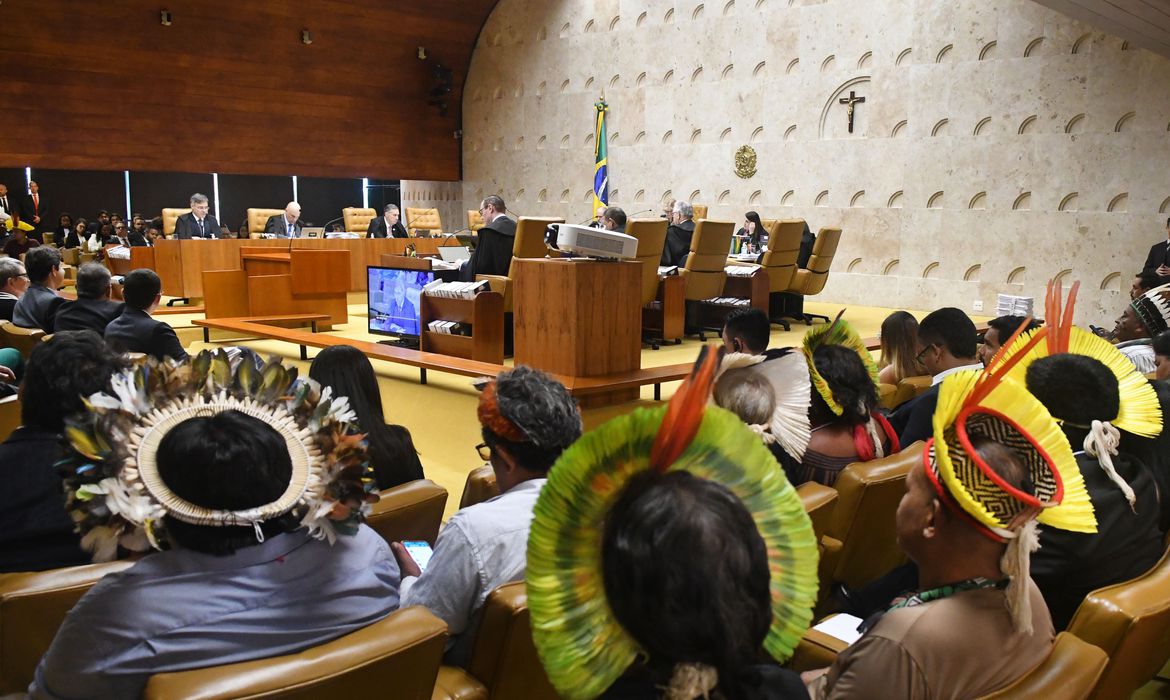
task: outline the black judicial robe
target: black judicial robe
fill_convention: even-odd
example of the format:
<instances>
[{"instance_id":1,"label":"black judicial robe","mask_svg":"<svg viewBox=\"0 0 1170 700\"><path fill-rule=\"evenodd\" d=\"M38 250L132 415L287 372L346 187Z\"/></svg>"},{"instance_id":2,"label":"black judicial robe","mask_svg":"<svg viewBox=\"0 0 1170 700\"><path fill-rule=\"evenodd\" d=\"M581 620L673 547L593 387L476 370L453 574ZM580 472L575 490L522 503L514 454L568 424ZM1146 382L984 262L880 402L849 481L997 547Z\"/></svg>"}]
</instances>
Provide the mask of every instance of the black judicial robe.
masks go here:
<instances>
[{"instance_id":1,"label":"black judicial robe","mask_svg":"<svg viewBox=\"0 0 1170 700\"><path fill-rule=\"evenodd\" d=\"M490 275L507 276L513 253L516 229L516 222L505 216L501 216L478 231L478 243L467 264L463 266L461 276L464 281L474 281L477 275Z\"/></svg>"},{"instance_id":2,"label":"black judicial robe","mask_svg":"<svg viewBox=\"0 0 1170 700\"><path fill-rule=\"evenodd\" d=\"M694 220L688 219L677 224L671 225L668 229L660 262L660 266L673 266L684 267L690 248L695 227Z\"/></svg>"}]
</instances>

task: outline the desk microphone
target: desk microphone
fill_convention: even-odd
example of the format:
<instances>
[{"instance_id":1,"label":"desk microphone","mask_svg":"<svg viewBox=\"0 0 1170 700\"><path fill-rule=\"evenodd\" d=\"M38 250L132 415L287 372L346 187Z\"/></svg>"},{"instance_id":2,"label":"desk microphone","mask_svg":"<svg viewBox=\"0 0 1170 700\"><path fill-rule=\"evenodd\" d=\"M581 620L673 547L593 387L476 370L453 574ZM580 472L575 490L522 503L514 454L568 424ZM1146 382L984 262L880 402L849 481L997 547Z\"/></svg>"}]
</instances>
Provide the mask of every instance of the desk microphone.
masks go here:
<instances>
[{"instance_id":1,"label":"desk microphone","mask_svg":"<svg viewBox=\"0 0 1170 700\"><path fill-rule=\"evenodd\" d=\"M633 214L627 215L627 220L631 219L642 214L649 213L655 210L652 208L649 208L642 210Z\"/></svg>"},{"instance_id":2,"label":"desk microphone","mask_svg":"<svg viewBox=\"0 0 1170 700\"><path fill-rule=\"evenodd\" d=\"M414 224L418 218L422 218L426 213L425 211L419 213L408 222L405 227L409 236ZM388 230L388 237L392 235ZM429 233L427 237L431 237Z\"/></svg>"},{"instance_id":3,"label":"desk microphone","mask_svg":"<svg viewBox=\"0 0 1170 700\"><path fill-rule=\"evenodd\" d=\"M324 227L325 233L329 233L329 226L338 222L343 221L344 215L342 216L327 222Z\"/></svg>"},{"instance_id":4,"label":"desk microphone","mask_svg":"<svg viewBox=\"0 0 1170 700\"><path fill-rule=\"evenodd\" d=\"M461 233L471 232L470 226L465 228L452 232L444 234L440 242L439 246L445 245L451 238L456 236Z\"/></svg>"}]
</instances>

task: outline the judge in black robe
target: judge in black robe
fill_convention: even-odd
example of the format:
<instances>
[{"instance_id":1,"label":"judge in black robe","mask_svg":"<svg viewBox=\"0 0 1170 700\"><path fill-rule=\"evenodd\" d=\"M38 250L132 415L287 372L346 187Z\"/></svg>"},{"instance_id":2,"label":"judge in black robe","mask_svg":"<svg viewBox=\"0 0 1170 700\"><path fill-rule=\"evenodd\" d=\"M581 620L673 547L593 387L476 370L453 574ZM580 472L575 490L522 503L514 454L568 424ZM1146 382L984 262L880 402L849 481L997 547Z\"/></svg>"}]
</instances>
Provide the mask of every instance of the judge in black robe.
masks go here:
<instances>
[{"instance_id":1,"label":"judge in black robe","mask_svg":"<svg viewBox=\"0 0 1170 700\"><path fill-rule=\"evenodd\" d=\"M465 281L474 281L478 275L488 275L507 276L512 258L516 231L516 222L499 212L490 211L486 207L483 212L488 216L497 215L491 221L478 231L478 243L467 262L461 269L461 279Z\"/></svg>"}]
</instances>

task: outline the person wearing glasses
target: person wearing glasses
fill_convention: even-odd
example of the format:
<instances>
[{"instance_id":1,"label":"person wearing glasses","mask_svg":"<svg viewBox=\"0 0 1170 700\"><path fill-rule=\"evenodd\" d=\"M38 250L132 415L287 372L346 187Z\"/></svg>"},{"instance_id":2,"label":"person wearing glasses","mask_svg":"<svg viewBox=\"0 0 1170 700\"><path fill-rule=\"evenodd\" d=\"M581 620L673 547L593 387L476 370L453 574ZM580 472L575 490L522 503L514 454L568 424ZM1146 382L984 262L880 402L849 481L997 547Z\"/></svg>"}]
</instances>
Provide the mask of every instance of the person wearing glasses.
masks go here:
<instances>
[{"instance_id":1,"label":"person wearing glasses","mask_svg":"<svg viewBox=\"0 0 1170 700\"><path fill-rule=\"evenodd\" d=\"M478 233L478 244L468 260L462 265L460 278L464 281L474 281L478 275L488 275L507 276L511 262L517 223L505 215L506 207L502 198L496 195L491 195L482 199L479 211L485 223Z\"/></svg>"},{"instance_id":2,"label":"person wearing glasses","mask_svg":"<svg viewBox=\"0 0 1170 700\"><path fill-rule=\"evenodd\" d=\"M0 258L0 320L12 321L14 309L18 300L29 286L30 282L24 264L17 258Z\"/></svg>"},{"instance_id":3,"label":"person wearing glasses","mask_svg":"<svg viewBox=\"0 0 1170 700\"><path fill-rule=\"evenodd\" d=\"M980 370L983 366L978 357L978 340L975 325L963 311L957 308L947 307L932 312L919 323L916 361L933 376L931 388L898 408L889 418L889 423L897 433L901 446L907 446L918 440L926 440L933 434L932 419L938 399L939 385L948 375L965 370Z\"/></svg>"},{"instance_id":4,"label":"person wearing glasses","mask_svg":"<svg viewBox=\"0 0 1170 700\"><path fill-rule=\"evenodd\" d=\"M527 543L534 507L550 470L565 449L581 435L582 423L576 403L564 386L541 371L524 366L503 372L482 390L477 411L483 439L476 451L493 467L500 495L454 513L439 535L424 573L399 541L391 545L403 576L400 587L401 607L421 604L448 624L447 664L466 665L474 642L474 620L489 594L501 584L522 580L526 571Z\"/></svg>"}]
</instances>

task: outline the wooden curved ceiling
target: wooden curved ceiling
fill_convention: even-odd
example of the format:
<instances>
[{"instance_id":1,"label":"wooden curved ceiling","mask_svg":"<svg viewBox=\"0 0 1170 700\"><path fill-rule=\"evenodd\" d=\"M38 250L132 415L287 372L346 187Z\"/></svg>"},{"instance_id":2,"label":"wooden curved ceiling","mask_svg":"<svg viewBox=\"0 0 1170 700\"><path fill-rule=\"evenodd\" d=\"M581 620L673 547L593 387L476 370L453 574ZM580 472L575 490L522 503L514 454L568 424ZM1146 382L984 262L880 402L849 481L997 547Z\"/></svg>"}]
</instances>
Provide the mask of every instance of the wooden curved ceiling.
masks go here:
<instances>
[{"instance_id":1,"label":"wooden curved ceiling","mask_svg":"<svg viewBox=\"0 0 1170 700\"><path fill-rule=\"evenodd\" d=\"M69 0L6 0L0 7L0 65L4 65L4 109L0 111L0 165L109 170L116 169L448 180L460 178L461 148L453 133L460 128L462 89L476 38L497 0L380 0L373 2L331 0L126 0L116 3L92 3ZM427 103L437 62L452 70L452 86L446 117ZM159 9L164 6L172 13L171 26L162 26ZM311 31L312 45L301 43L302 29ZM427 60L416 57L419 46L426 48Z\"/></svg>"}]
</instances>

